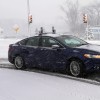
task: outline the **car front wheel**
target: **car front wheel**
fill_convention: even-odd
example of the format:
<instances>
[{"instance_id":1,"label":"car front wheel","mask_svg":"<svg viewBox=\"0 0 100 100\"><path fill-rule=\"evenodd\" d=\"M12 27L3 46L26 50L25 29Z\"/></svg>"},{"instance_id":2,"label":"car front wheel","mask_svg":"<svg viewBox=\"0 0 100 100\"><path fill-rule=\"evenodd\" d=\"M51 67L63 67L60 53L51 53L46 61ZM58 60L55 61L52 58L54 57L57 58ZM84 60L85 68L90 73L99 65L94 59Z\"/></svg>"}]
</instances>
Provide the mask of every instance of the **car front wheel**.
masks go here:
<instances>
[{"instance_id":1,"label":"car front wheel","mask_svg":"<svg viewBox=\"0 0 100 100\"><path fill-rule=\"evenodd\" d=\"M83 73L83 68L82 70L83 66L81 62L82 61L76 60L72 60L70 63L70 71L71 75L75 76L76 77L81 76Z\"/></svg>"},{"instance_id":2,"label":"car front wheel","mask_svg":"<svg viewBox=\"0 0 100 100\"><path fill-rule=\"evenodd\" d=\"M24 62L23 58L20 56L19 56L15 57L15 59L14 64L17 69L25 69L26 68Z\"/></svg>"}]
</instances>

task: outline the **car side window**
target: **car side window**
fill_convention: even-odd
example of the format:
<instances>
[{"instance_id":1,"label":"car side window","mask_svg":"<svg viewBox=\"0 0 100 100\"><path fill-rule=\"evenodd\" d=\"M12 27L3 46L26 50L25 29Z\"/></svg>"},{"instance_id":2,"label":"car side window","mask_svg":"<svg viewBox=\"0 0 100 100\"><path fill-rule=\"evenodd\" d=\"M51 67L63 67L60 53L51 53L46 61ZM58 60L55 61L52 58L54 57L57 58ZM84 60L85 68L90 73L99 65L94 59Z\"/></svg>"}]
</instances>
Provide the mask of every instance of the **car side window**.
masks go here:
<instances>
[{"instance_id":1,"label":"car side window","mask_svg":"<svg viewBox=\"0 0 100 100\"><path fill-rule=\"evenodd\" d=\"M28 39L23 39L25 40L22 40L16 44L25 45L26 45L26 43Z\"/></svg>"},{"instance_id":2,"label":"car side window","mask_svg":"<svg viewBox=\"0 0 100 100\"><path fill-rule=\"evenodd\" d=\"M26 44L26 45L31 46L38 46L39 42L39 37L31 37L33 38L29 38Z\"/></svg>"},{"instance_id":3,"label":"car side window","mask_svg":"<svg viewBox=\"0 0 100 100\"><path fill-rule=\"evenodd\" d=\"M43 37L45 38L42 38L42 46L45 47L52 47L52 45L59 45L59 43L55 40L51 38L47 37Z\"/></svg>"}]
</instances>

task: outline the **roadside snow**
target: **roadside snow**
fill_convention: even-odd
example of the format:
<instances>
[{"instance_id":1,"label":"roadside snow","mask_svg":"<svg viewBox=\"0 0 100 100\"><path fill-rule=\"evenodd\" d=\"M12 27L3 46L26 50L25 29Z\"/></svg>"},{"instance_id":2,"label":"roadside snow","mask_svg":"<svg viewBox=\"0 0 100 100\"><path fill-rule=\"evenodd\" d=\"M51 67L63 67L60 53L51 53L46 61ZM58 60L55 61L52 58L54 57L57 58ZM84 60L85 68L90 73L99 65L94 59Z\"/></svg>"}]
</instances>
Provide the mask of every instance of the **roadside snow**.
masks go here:
<instances>
[{"instance_id":1,"label":"roadside snow","mask_svg":"<svg viewBox=\"0 0 100 100\"><path fill-rule=\"evenodd\" d=\"M9 44L11 44L15 43L21 39L0 39L0 59L4 58L8 58L8 52Z\"/></svg>"},{"instance_id":2,"label":"roadside snow","mask_svg":"<svg viewBox=\"0 0 100 100\"><path fill-rule=\"evenodd\" d=\"M58 77L54 76L46 75L38 73L32 72L28 72L24 71L4 69L0 69L0 100L100 100L100 86L97 86L89 84L76 81L68 79Z\"/></svg>"}]
</instances>

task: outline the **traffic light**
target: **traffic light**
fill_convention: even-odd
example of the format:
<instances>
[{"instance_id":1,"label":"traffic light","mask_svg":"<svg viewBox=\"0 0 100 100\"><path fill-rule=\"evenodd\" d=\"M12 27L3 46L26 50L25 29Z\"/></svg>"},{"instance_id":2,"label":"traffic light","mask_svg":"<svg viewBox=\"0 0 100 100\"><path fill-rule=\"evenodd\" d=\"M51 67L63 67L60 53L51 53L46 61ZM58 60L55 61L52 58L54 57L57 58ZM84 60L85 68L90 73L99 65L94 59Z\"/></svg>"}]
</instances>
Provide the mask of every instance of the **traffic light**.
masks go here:
<instances>
[{"instance_id":1,"label":"traffic light","mask_svg":"<svg viewBox=\"0 0 100 100\"><path fill-rule=\"evenodd\" d=\"M83 22L86 23L87 23L88 19L88 18L87 14L83 14Z\"/></svg>"},{"instance_id":2,"label":"traffic light","mask_svg":"<svg viewBox=\"0 0 100 100\"><path fill-rule=\"evenodd\" d=\"M28 18L29 24L32 23L32 15L29 15L29 20Z\"/></svg>"}]
</instances>

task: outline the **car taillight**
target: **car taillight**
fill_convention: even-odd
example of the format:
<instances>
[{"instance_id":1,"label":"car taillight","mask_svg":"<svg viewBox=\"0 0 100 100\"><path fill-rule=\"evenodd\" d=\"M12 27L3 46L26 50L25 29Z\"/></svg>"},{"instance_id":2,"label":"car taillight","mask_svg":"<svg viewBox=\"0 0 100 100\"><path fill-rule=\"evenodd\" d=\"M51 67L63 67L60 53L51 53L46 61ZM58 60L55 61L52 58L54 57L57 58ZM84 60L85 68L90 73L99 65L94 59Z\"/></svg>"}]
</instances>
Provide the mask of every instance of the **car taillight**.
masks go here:
<instances>
[{"instance_id":1,"label":"car taillight","mask_svg":"<svg viewBox=\"0 0 100 100\"><path fill-rule=\"evenodd\" d=\"M9 52L12 52L13 50L12 44L10 45L9 46Z\"/></svg>"}]
</instances>

